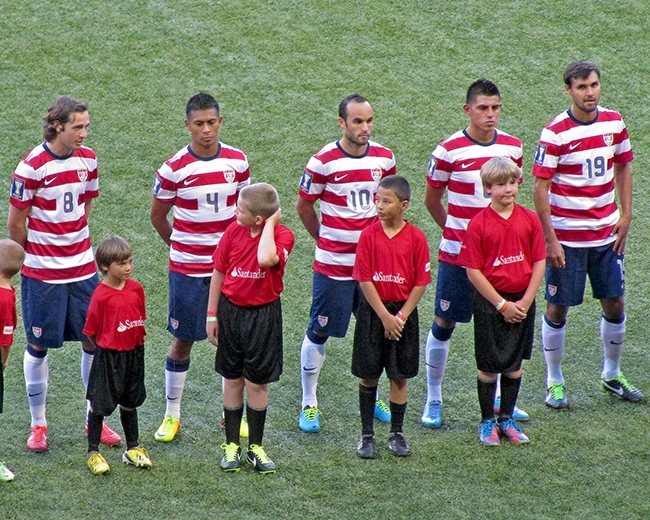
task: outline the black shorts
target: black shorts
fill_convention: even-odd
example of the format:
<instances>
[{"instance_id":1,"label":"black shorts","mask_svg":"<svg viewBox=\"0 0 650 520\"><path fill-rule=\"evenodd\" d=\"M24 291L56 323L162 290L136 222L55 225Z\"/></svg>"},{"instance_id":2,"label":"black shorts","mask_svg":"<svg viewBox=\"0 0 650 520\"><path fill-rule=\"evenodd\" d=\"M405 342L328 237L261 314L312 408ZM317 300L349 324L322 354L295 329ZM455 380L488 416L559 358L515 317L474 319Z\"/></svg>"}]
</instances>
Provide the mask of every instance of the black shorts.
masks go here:
<instances>
[{"instance_id":1,"label":"black shorts","mask_svg":"<svg viewBox=\"0 0 650 520\"><path fill-rule=\"evenodd\" d=\"M238 379L243 377L255 384L261 385L278 381L282 372L283 362L282 314L280 297L265 305L246 307L235 305L222 293L218 304L218 345L215 360L215 370L226 379Z\"/></svg>"},{"instance_id":2,"label":"black shorts","mask_svg":"<svg viewBox=\"0 0 650 520\"><path fill-rule=\"evenodd\" d=\"M98 346L95 353L90 372L86 397L90 401L93 412L98 415L107 416L111 414L118 405L127 408L137 408L145 401L146 395L144 380L145 371L144 346L142 345L133 350L123 351L112 349L106 349Z\"/></svg>"},{"instance_id":3,"label":"black shorts","mask_svg":"<svg viewBox=\"0 0 650 520\"><path fill-rule=\"evenodd\" d=\"M399 341L387 339L384 335L384 327L381 320L365 298L361 298L356 318L351 369L353 375L362 379L378 379L385 368L388 379L399 380L413 378L419 373L419 325L417 307L409 316L402 331L402 336ZM396 314L402 307L404 302L383 302L390 314Z\"/></svg>"},{"instance_id":4,"label":"black shorts","mask_svg":"<svg viewBox=\"0 0 650 520\"><path fill-rule=\"evenodd\" d=\"M517 371L521 366L522 360L531 358L534 335L535 311L535 299L529 309L526 317L521 323L507 323L501 313L487 300L476 291L474 299L474 323L475 355L478 370L489 373L505 373ZM523 297L524 292L516 294L498 292L502 297L509 301L517 301Z\"/></svg>"}]
</instances>

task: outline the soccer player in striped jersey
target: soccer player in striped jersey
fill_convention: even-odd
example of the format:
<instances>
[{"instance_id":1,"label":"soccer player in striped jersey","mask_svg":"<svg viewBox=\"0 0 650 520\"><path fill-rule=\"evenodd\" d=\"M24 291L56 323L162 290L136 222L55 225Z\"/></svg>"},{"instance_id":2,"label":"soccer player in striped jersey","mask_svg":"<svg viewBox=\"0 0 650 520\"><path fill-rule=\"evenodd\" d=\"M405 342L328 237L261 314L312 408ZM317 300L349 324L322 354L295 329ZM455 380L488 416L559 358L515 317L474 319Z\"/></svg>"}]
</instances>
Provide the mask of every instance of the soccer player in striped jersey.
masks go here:
<instances>
[{"instance_id":1,"label":"soccer player in striped jersey","mask_svg":"<svg viewBox=\"0 0 650 520\"><path fill-rule=\"evenodd\" d=\"M325 343L329 337L345 337L351 314L355 311L361 291L358 282L352 279L356 248L362 229L377 221L375 198L379 181L386 176L396 173L394 156L390 150L370 140L373 124L373 110L368 101L357 93L345 98L339 105L339 124L343 132L342 138L325 146L310 159L302 175L296 208L303 225L317 243L313 268L313 297L309 324L301 348L301 365L302 399L299 427L304 431L313 432L320 430L319 411L317 405L316 390L319 374L325 359ZM389 415L378 402L376 414L390 423ZM319 201L320 219L315 209L315 201Z\"/></svg>"},{"instance_id":2,"label":"soccer player in striped jersey","mask_svg":"<svg viewBox=\"0 0 650 520\"><path fill-rule=\"evenodd\" d=\"M222 121L217 101L208 93L198 93L187 102L185 125L191 135L191 143L179 151L159 168L154 179L152 205L150 215L152 224L170 251L169 276L169 310L168 329L172 335L172 344L167 356L165 376L167 401L164 419L154 438L162 442L172 441L180 426L180 403L190 362L190 354L194 342L207 338L205 322L212 269L212 256L221 237L228 226L235 221L235 208L239 191L250 183L249 165L245 153L218 141L218 134ZM173 211L173 224L167 217Z\"/></svg>"},{"instance_id":3,"label":"soccer player in striped jersey","mask_svg":"<svg viewBox=\"0 0 650 520\"><path fill-rule=\"evenodd\" d=\"M432 153L429 165L425 195L425 204L434 220L443 231L439 249L434 322L427 336L425 356L427 387L427 397L421 420L426 427L439 428L442 423L442 397L441 388L451 337L457 322L468 323L472 316L474 289L468 278L464 267L458 260L462 241L470 219L490 203L490 197L484 189L480 176L480 170L483 164L495 157L511 158L520 168L522 164L522 149L520 140L496 128L502 106L499 88L491 81L481 78L470 85L463 108L470 121L468 127L453 134L438 145ZM513 416L517 420L525 420L529 416L522 410L516 407ZM446 190L448 207L444 207L442 199Z\"/></svg>"},{"instance_id":4,"label":"soccer player in striped jersey","mask_svg":"<svg viewBox=\"0 0 650 520\"><path fill-rule=\"evenodd\" d=\"M26 255L21 278L23 320L27 337L27 346L24 357L24 372L31 415L31 430L27 445L30 450L38 452L48 450L46 403L49 379L48 348L60 348L64 341L82 341L81 373L86 388L95 349L83 333L88 306L98 282L88 225L92 202L98 195L97 159L93 151L83 145L90 122L87 104L70 96L62 96L49 108L44 120L43 135L45 142L30 151L16 168L12 181L8 227L10 237L24 247ZM121 436L103 424L101 443L118 444ZM42 302L56 302L49 305Z\"/></svg>"},{"instance_id":5,"label":"soccer player in striped jersey","mask_svg":"<svg viewBox=\"0 0 650 520\"><path fill-rule=\"evenodd\" d=\"M603 350L602 389L627 401L640 402L644 395L626 380L619 368L625 333L624 290L624 252L632 215L632 180L630 164L633 155L626 127L619 113L599 106L601 88L599 68L591 62L579 60L570 64L564 72L565 89L572 101L571 107L557 116L542 130L533 168L535 205L544 229L547 250L546 291L547 308L541 324L542 342L547 368L547 388L546 405L555 409L569 408L561 368L564 345L566 320L569 307L582 304L587 274L590 279L593 295L601 304L600 334ZM615 200L616 191L619 197L620 209Z\"/></svg>"}]
</instances>

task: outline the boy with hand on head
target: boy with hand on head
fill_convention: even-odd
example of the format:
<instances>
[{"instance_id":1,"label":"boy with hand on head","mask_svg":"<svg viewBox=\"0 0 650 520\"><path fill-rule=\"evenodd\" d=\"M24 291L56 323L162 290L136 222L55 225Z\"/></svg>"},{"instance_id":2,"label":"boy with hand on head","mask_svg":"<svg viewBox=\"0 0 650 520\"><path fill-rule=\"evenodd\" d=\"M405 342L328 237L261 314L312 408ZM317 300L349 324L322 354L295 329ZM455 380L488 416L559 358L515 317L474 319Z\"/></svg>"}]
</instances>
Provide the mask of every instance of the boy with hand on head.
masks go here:
<instances>
[{"instance_id":1,"label":"boy with hand on head","mask_svg":"<svg viewBox=\"0 0 650 520\"><path fill-rule=\"evenodd\" d=\"M359 399L362 427L362 433L356 454L361 458L375 459L374 410L378 380L384 368L390 381L391 432L388 445L394 456L405 457L411 454L402 431L407 399L407 379L417 376L419 366L419 329L417 305L431 279L429 249L424 233L404 219L404 212L408 206L411 194L409 183L404 177L394 175L383 178L378 185L376 207L379 221L361 231L352 278L359 281L364 296L359 303L353 346L352 373L360 379Z\"/></svg>"},{"instance_id":2,"label":"boy with hand on head","mask_svg":"<svg viewBox=\"0 0 650 520\"><path fill-rule=\"evenodd\" d=\"M133 270L133 254L131 246L121 237L114 236L103 241L96 251L96 262L104 277L92 296L84 329L84 333L95 346L96 351L90 372L87 397L92 406L88 414L88 466L93 474L104 474L110 470L108 463L98 450L104 416L110 416L118 405L127 445L123 458L124 463L143 468L150 468L152 464L146 449L139 445L137 409L144 401L146 397L144 378L145 297L142 286L130 278Z\"/></svg>"},{"instance_id":3,"label":"boy with hand on head","mask_svg":"<svg viewBox=\"0 0 650 520\"><path fill-rule=\"evenodd\" d=\"M475 354L478 371L478 394L482 418L479 428L479 441L490 446L500 445L499 434L518 444L530 442L512 417L521 382L522 360L531 358L534 333L535 298L544 274L546 253L543 231L536 213L515 204L521 171L510 158L493 158L483 165L480 172L483 185L491 200L488 206L470 220L458 260L467 268L467 276L478 292L474 299ZM501 405L497 422L495 422L493 406L498 374L501 374Z\"/></svg>"},{"instance_id":4,"label":"boy with hand on head","mask_svg":"<svg viewBox=\"0 0 650 520\"><path fill-rule=\"evenodd\" d=\"M244 405L244 389L247 394L246 414L249 426L249 444L246 459L262 474L275 473L276 465L267 455L262 445L268 400L268 384L279 380L283 365L282 316L280 297L283 287L283 274L289 254L294 244L294 234L280 223L281 213L277 191L269 184L259 183L241 189L235 211L236 221L227 228L214 254L214 265L209 294L206 328L208 338L217 348L214 368L224 379L223 396L226 442L220 446L225 451L220 465L225 472L238 472L240 468L240 426Z\"/></svg>"},{"instance_id":5,"label":"boy with hand on head","mask_svg":"<svg viewBox=\"0 0 650 520\"><path fill-rule=\"evenodd\" d=\"M4 377L3 373L8 365L8 357L13 340L13 336L17 321L15 298L15 290L11 283L12 277L18 273L22 267L25 255L24 249L16 242L10 239L2 239L0 243L0 414L3 410ZM0 481L12 481L15 475L6 467L4 463L0 461Z\"/></svg>"}]
</instances>

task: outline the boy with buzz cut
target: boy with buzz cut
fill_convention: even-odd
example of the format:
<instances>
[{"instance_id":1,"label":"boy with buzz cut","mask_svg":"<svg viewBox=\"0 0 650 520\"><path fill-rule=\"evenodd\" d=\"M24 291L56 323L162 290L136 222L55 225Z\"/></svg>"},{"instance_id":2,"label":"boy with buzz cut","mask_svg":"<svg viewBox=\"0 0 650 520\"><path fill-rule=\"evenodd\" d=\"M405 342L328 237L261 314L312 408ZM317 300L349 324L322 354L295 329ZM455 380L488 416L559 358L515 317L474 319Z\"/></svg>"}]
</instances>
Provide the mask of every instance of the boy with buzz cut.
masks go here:
<instances>
[{"instance_id":1,"label":"boy with buzz cut","mask_svg":"<svg viewBox=\"0 0 650 520\"><path fill-rule=\"evenodd\" d=\"M512 417L521 382L522 360L531 358L534 333L535 298L544 274L546 252L541 222L534 212L515 204L521 171L511 159L499 157L491 159L483 165L480 172L482 183L491 200L490 204L470 220L461 248L459 260L467 269L467 276L477 291L474 298L474 310L475 354L478 371L477 389L482 418L479 428L479 441L490 446L500 445L500 435L517 444L529 443L529 439L521 430ZM501 403L498 419L495 423L493 407L498 375L500 373Z\"/></svg>"},{"instance_id":2,"label":"boy with buzz cut","mask_svg":"<svg viewBox=\"0 0 650 520\"><path fill-rule=\"evenodd\" d=\"M10 239L2 239L0 243L0 415L3 411L4 378L3 373L8 365L8 357L13 340L13 336L17 321L15 297L15 290L11 283L11 278L20 271L25 257L25 251L18 243ZM0 462L0 481L12 481L15 476L13 472L7 468L4 462Z\"/></svg>"},{"instance_id":3,"label":"boy with buzz cut","mask_svg":"<svg viewBox=\"0 0 650 520\"><path fill-rule=\"evenodd\" d=\"M358 310L353 344L352 373L360 379L359 393L362 433L356 454L363 459L375 459L374 410L378 380L384 368L390 381L391 430L388 445L394 456L405 457L411 454L402 431L407 399L407 381L417 375L419 368L419 329L417 305L431 279L429 249L424 233L404 219L404 212L409 204L411 193L409 182L403 177L394 175L383 178L378 185L376 208L379 221L361 231L352 278L359 282L363 295Z\"/></svg>"},{"instance_id":4,"label":"boy with buzz cut","mask_svg":"<svg viewBox=\"0 0 650 520\"><path fill-rule=\"evenodd\" d=\"M143 468L150 468L152 464L146 449L139 445L137 409L146 399L144 380L145 362L144 355L145 321L146 317L144 292L142 286L131 278L133 267L133 254L131 246L121 237L114 236L103 241L96 251L96 262L104 277L92 296L84 329L84 333L97 349L91 368L87 396L92 406L88 414L88 466L93 474L104 474L110 470L108 463L98 450L104 417L111 415L118 405L127 445L122 459L124 463Z\"/></svg>"},{"instance_id":5,"label":"boy with buzz cut","mask_svg":"<svg viewBox=\"0 0 650 520\"><path fill-rule=\"evenodd\" d=\"M268 384L279 380L283 363L282 318L280 295L283 289L283 275L287 260L294 244L294 234L280 223L281 213L277 191L269 184L259 183L241 189L235 211L236 221L226 229L214 254L214 265L209 294L206 328L208 338L217 348L214 368L224 379L223 398L226 442L220 446L225 451L220 466L226 472L238 472L240 468L240 425L243 414L245 389L247 396L246 412L249 426L249 444L246 458L261 474L276 473L276 465L267 455L262 444L268 401Z\"/></svg>"}]
</instances>

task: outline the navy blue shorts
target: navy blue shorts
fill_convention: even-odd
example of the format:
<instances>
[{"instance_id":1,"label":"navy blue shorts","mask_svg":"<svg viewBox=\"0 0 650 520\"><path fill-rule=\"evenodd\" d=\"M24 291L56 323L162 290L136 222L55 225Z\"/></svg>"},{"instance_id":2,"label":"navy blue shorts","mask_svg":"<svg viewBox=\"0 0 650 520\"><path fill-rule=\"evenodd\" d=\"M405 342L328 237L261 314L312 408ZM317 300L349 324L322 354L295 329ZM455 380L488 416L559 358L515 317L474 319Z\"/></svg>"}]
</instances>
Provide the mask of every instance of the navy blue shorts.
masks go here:
<instances>
[{"instance_id":1,"label":"navy blue shorts","mask_svg":"<svg viewBox=\"0 0 650 520\"><path fill-rule=\"evenodd\" d=\"M474 287L468 279L465 268L446 262L438 261L438 269L436 291L435 312L435 316L453 322L467 323L471 321L473 310Z\"/></svg>"},{"instance_id":2,"label":"navy blue shorts","mask_svg":"<svg viewBox=\"0 0 650 520\"><path fill-rule=\"evenodd\" d=\"M83 333L91 297L99 282L99 278L97 274L89 278L81 281L59 284L48 283L31 277L21 276L21 289L23 321L28 343L43 348L60 348L64 341L87 341L87 337Z\"/></svg>"},{"instance_id":3,"label":"navy blue shorts","mask_svg":"<svg viewBox=\"0 0 650 520\"><path fill-rule=\"evenodd\" d=\"M190 341L199 341L207 338L205 318L207 311L211 277L193 277L169 270L169 313L167 329L173 336L181 340Z\"/></svg>"},{"instance_id":4,"label":"navy blue shorts","mask_svg":"<svg viewBox=\"0 0 650 520\"><path fill-rule=\"evenodd\" d=\"M335 280L314 271L313 280L313 296L308 329L318 336L327 337L344 337L347 332L351 315L356 312L362 293L359 284L356 280Z\"/></svg>"},{"instance_id":5,"label":"navy blue shorts","mask_svg":"<svg viewBox=\"0 0 650 520\"><path fill-rule=\"evenodd\" d=\"M598 300L623 296L625 291L624 255L617 254L613 249L613 243L608 245L592 248L574 248L563 246L566 266L564 269L554 268L547 264L546 271L546 300L550 303L562 306L576 306L582 304L586 285L586 279L588 275L591 284L593 297Z\"/></svg>"}]
</instances>

